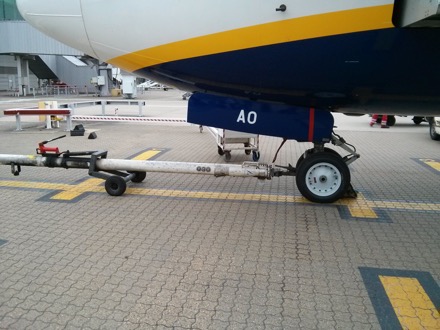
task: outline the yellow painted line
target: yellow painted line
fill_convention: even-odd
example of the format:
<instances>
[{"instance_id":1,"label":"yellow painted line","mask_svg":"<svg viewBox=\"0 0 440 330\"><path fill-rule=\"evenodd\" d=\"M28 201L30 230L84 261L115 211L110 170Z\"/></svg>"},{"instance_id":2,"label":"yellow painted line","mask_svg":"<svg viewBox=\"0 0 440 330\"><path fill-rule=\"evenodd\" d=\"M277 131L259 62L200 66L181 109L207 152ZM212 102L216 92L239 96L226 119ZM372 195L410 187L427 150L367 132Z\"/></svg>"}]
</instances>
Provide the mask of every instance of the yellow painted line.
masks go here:
<instances>
[{"instance_id":1,"label":"yellow painted line","mask_svg":"<svg viewBox=\"0 0 440 330\"><path fill-rule=\"evenodd\" d=\"M187 198L250 201L286 203L312 203L301 196L273 195L267 194L249 194L195 191L176 190L166 189L148 189L132 187L127 187L126 194L136 195ZM331 205L339 205L347 207L352 217L376 219L379 217L373 209L406 210L429 211L440 212L440 204L432 203L410 202L400 202L367 200L362 194L358 194L358 199L342 199ZM34 189L57 190L62 191L51 198L53 199L60 200L70 200L88 192L106 192L102 184L104 180L92 178L75 185L52 183L14 181L8 180L0 181L0 187L29 188Z\"/></svg>"},{"instance_id":2,"label":"yellow painted line","mask_svg":"<svg viewBox=\"0 0 440 330\"><path fill-rule=\"evenodd\" d=\"M440 204L432 203L400 201L387 201L367 200L362 194L358 194L357 199L343 199L337 202L336 204L347 206L350 212L353 217L378 218L377 214L374 211L374 209L403 210L432 211L436 211L440 212Z\"/></svg>"},{"instance_id":3,"label":"yellow painted line","mask_svg":"<svg viewBox=\"0 0 440 330\"><path fill-rule=\"evenodd\" d=\"M144 152L133 158L131 159L136 160L147 160L152 158L162 152L160 151L162 150L157 150L153 149Z\"/></svg>"},{"instance_id":4,"label":"yellow painted line","mask_svg":"<svg viewBox=\"0 0 440 330\"><path fill-rule=\"evenodd\" d=\"M74 186L67 184L52 183L40 182L33 182L17 181L7 180L4 180L0 181L0 186L3 187L23 188L34 189L55 190L65 190L69 189Z\"/></svg>"},{"instance_id":5,"label":"yellow painted line","mask_svg":"<svg viewBox=\"0 0 440 330\"><path fill-rule=\"evenodd\" d=\"M284 20L217 33L158 46L123 55L106 61L112 64L133 71L167 62L232 51L315 38L373 30L389 28L393 27L392 21L393 5L382 5L328 13Z\"/></svg>"},{"instance_id":6,"label":"yellow painted line","mask_svg":"<svg viewBox=\"0 0 440 330\"><path fill-rule=\"evenodd\" d=\"M289 196L279 195L257 194L249 194L229 193L213 192L195 191L150 189L134 188L131 187L127 189L126 193L134 195L154 196L165 197L188 198L205 199L250 201L267 202L275 202L298 203L312 203L301 196Z\"/></svg>"},{"instance_id":7,"label":"yellow painted line","mask_svg":"<svg viewBox=\"0 0 440 330\"><path fill-rule=\"evenodd\" d=\"M378 275L403 329L440 329L440 315L419 281L415 278L398 277Z\"/></svg>"},{"instance_id":8,"label":"yellow painted line","mask_svg":"<svg viewBox=\"0 0 440 330\"><path fill-rule=\"evenodd\" d=\"M359 193L357 199L347 199L341 200L337 203L341 205L347 206L348 209L352 217L356 217L372 219L377 219L378 217L376 213L373 209L373 207L376 207L372 202L367 200L363 195Z\"/></svg>"},{"instance_id":9,"label":"yellow painted line","mask_svg":"<svg viewBox=\"0 0 440 330\"><path fill-rule=\"evenodd\" d=\"M132 195L155 196L185 198L210 199L245 201L272 202L281 203L312 203L301 196L271 195L269 194L249 194L178 190L164 189L147 189L132 187L128 187L126 193ZM374 209L397 210L429 211L440 212L440 204L432 203L388 201L381 201L369 200L359 193L357 199L341 199L333 204L347 207L352 218L379 219L379 217ZM74 199L85 193L104 193L103 180L95 178L90 178L78 184L65 184L41 182L28 182L8 180L0 181L0 187L7 187L51 190L60 192L51 197L51 199L69 201ZM144 152L133 158L135 160L147 160L158 155L162 150L151 149ZM428 160L424 160L433 163L439 162Z\"/></svg>"},{"instance_id":10,"label":"yellow painted line","mask_svg":"<svg viewBox=\"0 0 440 330\"><path fill-rule=\"evenodd\" d=\"M273 195L267 194L249 194L195 191L176 190L166 189L148 189L132 187L128 187L125 193L131 195L185 198L208 199L242 201L272 202L281 203L302 203L313 204L302 196ZM342 199L331 205L339 205L347 207L352 217L359 218L378 219L379 217L374 210L375 208L379 209L419 211L431 211L440 212L440 204L431 203L409 202L395 202L367 200L362 194L358 194L358 199ZM0 181L0 187L28 188L34 189L57 190L61 192L51 197L51 199L60 200L71 200L85 193L104 193L103 180L95 178L92 178L75 185L66 184L35 182L11 181Z\"/></svg>"},{"instance_id":11,"label":"yellow painted line","mask_svg":"<svg viewBox=\"0 0 440 330\"><path fill-rule=\"evenodd\" d=\"M64 200L68 201L78 197L85 193L90 192L94 192L105 191L101 186L99 190L95 189L104 182L102 179L92 178L78 184L74 185L67 189L51 197L51 199L58 200Z\"/></svg>"},{"instance_id":12,"label":"yellow painted line","mask_svg":"<svg viewBox=\"0 0 440 330\"><path fill-rule=\"evenodd\" d=\"M440 162L439 162L435 160L429 159L420 159L420 161L421 161L425 164L440 172Z\"/></svg>"},{"instance_id":13,"label":"yellow painted line","mask_svg":"<svg viewBox=\"0 0 440 330\"><path fill-rule=\"evenodd\" d=\"M85 193L92 192L102 192L106 190L102 186L103 180L96 178L92 178L66 189L62 189L63 191L51 197L51 199L69 201L74 199L80 196ZM144 152L133 158L133 160L147 160L155 156L162 151L153 149L152 150L148 150Z\"/></svg>"}]
</instances>

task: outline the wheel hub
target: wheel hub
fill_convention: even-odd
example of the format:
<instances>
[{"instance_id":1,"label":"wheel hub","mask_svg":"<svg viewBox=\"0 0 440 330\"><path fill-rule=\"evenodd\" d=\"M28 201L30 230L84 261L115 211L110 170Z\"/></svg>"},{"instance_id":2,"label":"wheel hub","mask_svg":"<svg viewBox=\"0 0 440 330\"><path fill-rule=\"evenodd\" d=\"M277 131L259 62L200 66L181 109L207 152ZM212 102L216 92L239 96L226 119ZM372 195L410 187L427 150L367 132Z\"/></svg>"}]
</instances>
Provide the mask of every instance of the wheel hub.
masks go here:
<instances>
[{"instance_id":1,"label":"wheel hub","mask_svg":"<svg viewBox=\"0 0 440 330\"><path fill-rule=\"evenodd\" d=\"M328 196L332 194L340 187L342 182L341 175L339 171L334 165L327 163L317 163L308 170L306 178L307 178L306 183L307 187L315 194L319 196Z\"/></svg>"}]
</instances>

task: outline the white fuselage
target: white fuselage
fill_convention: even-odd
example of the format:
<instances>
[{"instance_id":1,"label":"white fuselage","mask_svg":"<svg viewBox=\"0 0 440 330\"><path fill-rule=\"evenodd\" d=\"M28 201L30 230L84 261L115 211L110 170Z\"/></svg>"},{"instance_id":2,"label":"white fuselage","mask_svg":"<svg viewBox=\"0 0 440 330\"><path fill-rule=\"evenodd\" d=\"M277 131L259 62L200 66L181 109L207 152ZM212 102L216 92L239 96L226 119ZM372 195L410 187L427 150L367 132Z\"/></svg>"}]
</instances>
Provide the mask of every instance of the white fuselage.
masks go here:
<instances>
[{"instance_id":1,"label":"white fuselage","mask_svg":"<svg viewBox=\"0 0 440 330\"><path fill-rule=\"evenodd\" d=\"M403 10L391 0L285 0L281 3L273 0L88 0L16 0L22 16L41 31L89 55L136 74L189 91L198 91L305 106L313 106L333 110L350 107L349 112L367 113L378 112L384 113L436 115L440 110L439 83L440 69L438 65L440 28L401 28L397 27L425 17L426 13L437 13L440 1L405 2ZM413 11L411 6L421 7Z\"/></svg>"},{"instance_id":2,"label":"white fuselage","mask_svg":"<svg viewBox=\"0 0 440 330\"><path fill-rule=\"evenodd\" d=\"M50 0L39 1L31 0L19 0L18 5L21 10L23 17L45 33L59 40L90 55L110 63L114 60L119 64L119 57L140 52L147 57L151 49L151 58L145 60L147 64L156 64L184 58L187 53L177 54L165 54L160 58L156 58L156 48L205 37L206 41L223 41L229 44L209 46L194 52L195 56L208 55L217 51L230 51L315 37L320 37L337 33L357 32L363 29L378 28L376 29L391 27L391 14L387 20L380 18L379 23L375 17L370 17L365 21L356 23L352 21L326 22L313 27L314 19L322 15L323 20L328 14L346 12L349 16L351 10L361 10L365 8L378 8L392 12L392 0L337 0L333 1L319 0L288 0L283 2L287 8L286 12L276 11L281 3L271 0L224 0L220 1L190 0L141 1L137 0L72 0L68 1ZM301 18L309 18L302 21L305 25L289 30L283 30L289 23ZM261 34L245 39L231 38L235 35L240 38L243 29L249 29L250 34L254 31ZM138 69L140 64L134 64L130 69ZM284 24L273 25L284 20ZM337 29L333 28L336 22ZM226 39L221 38L222 33Z\"/></svg>"}]
</instances>

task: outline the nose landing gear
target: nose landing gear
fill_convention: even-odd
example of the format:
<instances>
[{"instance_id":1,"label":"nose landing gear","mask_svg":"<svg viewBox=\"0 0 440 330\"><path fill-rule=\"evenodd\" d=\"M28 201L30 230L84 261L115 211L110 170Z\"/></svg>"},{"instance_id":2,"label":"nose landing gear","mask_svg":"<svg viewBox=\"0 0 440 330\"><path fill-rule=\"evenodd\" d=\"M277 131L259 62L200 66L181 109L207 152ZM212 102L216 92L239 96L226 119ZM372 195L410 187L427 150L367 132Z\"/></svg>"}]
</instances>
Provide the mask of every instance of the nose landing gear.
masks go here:
<instances>
[{"instance_id":1,"label":"nose landing gear","mask_svg":"<svg viewBox=\"0 0 440 330\"><path fill-rule=\"evenodd\" d=\"M333 134L331 142L335 145L342 147L351 154L343 157L333 149L323 147L323 144L315 144L314 148L308 150L298 159L296 167L296 183L299 190L303 196L313 202L324 203L331 203L343 197L356 197L356 193L351 185L351 177L348 165L349 164L360 157L353 146L348 145L340 136Z\"/></svg>"},{"instance_id":2,"label":"nose landing gear","mask_svg":"<svg viewBox=\"0 0 440 330\"><path fill-rule=\"evenodd\" d=\"M312 201L322 203L330 203L336 201L344 195L350 183L350 172L347 165L342 159L342 157L329 152L320 152L311 154L302 161L297 169L296 178L296 183L299 190L303 196Z\"/></svg>"}]
</instances>

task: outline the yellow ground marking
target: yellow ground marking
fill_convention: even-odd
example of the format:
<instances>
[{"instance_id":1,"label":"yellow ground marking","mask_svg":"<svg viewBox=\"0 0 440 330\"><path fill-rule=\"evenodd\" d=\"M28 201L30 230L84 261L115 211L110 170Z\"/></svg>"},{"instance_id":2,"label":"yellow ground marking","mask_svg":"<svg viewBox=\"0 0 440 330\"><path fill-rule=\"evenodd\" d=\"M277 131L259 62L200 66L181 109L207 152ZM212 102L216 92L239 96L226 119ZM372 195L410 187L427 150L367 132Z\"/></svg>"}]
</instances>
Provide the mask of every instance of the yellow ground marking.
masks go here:
<instances>
[{"instance_id":1,"label":"yellow ground marking","mask_svg":"<svg viewBox=\"0 0 440 330\"><path fill-rule=\"evenodd\" d=\"M51 199L58 200L63 200L68 201L78 197L85 193L92 192L101 192L106 190L101 186L104 180L96 178L92 178L73 186L71 186L67 189L62 189L63 191L51 197ZM149 150L144 152L133 158L133 160L146 160L151 158L155 156L161 152L160 150Z\"/></svg>"},{"instance_id":2,"label":"yellow ground marking","mask_svg":"<svg viewBox=\"0 0 440 330\"><path fill-rule=\"evenodd\" d=\"M378 217L376 213L372 208L377 206L372 201L368 201L363 195L359 193L356 199L351 199L339 200L339 204L346 206L353 217L367 218L372 219L377 219Z\"/></svg>"},{"instance_id":3,"label":"yellow ground marking","mask_svg":"<svg viewBox=\"0 0 440 330\"><path fill-rule=\"evenodd\" d=\"M130 71L134 71L158 64L190 58L214 54L282 43L321 37L388 28L393 27L392 20L393 5L381 5L327 13L283 20L216 33L153 47L120 56L107 61L115 66L122 67Z\"/></svg>"},{"instance_id":4,"label":"yellow ground marking","mask_svg":"<svg viewBox=\"0 0 440 330\"><path fill-rule=\"evenodd\" d=\"M312 204L308 200L301 196L274 195L266 194L249 194L195 191L176 190L166 189L148 189L132 187L128 187L125 193L130 195L153 196L183 198L211 199L245 201L273 202L282 203L307 203ZM379 217L374 210L375 208L393 210L407 210L430 211L440 212L440 204L433 203L386 201L367 200L362 194L358 194L357 199L341 199L331 205L339 205L347 207L352 217L359 218L378 219ZM54 196L50 199L61 200L71 200L85 193L102 193L106 191L102 185L103 179L92 178L75 185L66 184L35 182L12 181L0 181L0 187L28 188L35 189L62 191ZM151 152L149 157L154 156ZM156 155L160 151L155 151Z\"/></svg>"},{"instance_id":5,"label":"yellow ground marking","mask_svg":"<svg viewBox=\"0 0 440 330\"><path fill-rule=\"evenodd\" d=\"M0 182L0 186L3 187L24 188L34 189L55 190L67 190L72 188L73 186L69 184L48 183L42 182L29 182L19 181L3 180L1 181Z\"/></svg>"},{"instance_id":6,"label":"yellow ground marking","mask_svg":"<svg viewBox=\"0 0 440 330\"><path fill-rule=\"evenodd\" d=\"M136 195L187 198L228 200L270 202L285 203L312 203L301 196L273 195L269 194L249 194L195 191L176 190L168 189L148 189L132 187L127 187L126 194ZM332 204L346 206L353 218L380 219L374 209L399 210L433 211L440 212L440 204L436 203L409 202L369 200L359 193L357 199L342 199ZM0 187L10 187L61 191L50 199L68 201L78 197L85 193L101 193L106 191L102 185L103 180L95 178L90 178L78 184L65 184L41 182L28 182L8 180L0 181ZM159 150L149 150L133 158L135 160L146 160L152 158L162 151Z\"/></svg>"},{"instance_id":7,"label":"yellow ground marking","mask_svg":"<svg viewBox=\"0 0 440 330\"><path fill-rule=\"evenodd\" d=\"M440 211L440 204L432 203L415 202L411 202L403 201L405 202L395 201L387 201L367 200L362 194L358 194L358 197L355 199L343 199L336 203L338 204L347 206L350 212L353 217L358 217L369 218L374 219L378 217L374 209L402 210L433 211Z\"/></svg>"},{"instance_id":8,"label":"yellow ground marking","mask_svg":"<svg viewBox=\"0 0 440 330\"><path fill-rule=\"evenodd\" d=\"M154 189L131 188L127 188L126 193L136 195L183 198L209 199L228 200L253 201L266 202L275 202L298 203L311 203L303 197L299 196L272 195L266 194L249 194L229 193L213 192L193 191Z\"/></svg>"},{"instance_id":9,"label":"yellow ground marking","mask_svg":"<svg viewBox=\"0 0 440 330\"><path fill-rule=\"evenodd\" d=\"M147 160L152 158L159 154L161 151L162 150L157 150L153 149L144 152L133 158L131 159L134 160Z\"/></svg>"},{"instance_id":10,"label":"yellow ground marking","mask_svg":"<svg viewBox=\"0 0 440 330\"><path fill-rule=\"evenodd\" d=\"M395 311L397 317L403 329L440 329L440 315L432 302L420 283L416 278L386 276L380 275L379 277L382 284Z\"/></svg>"},{"instance_id":11,"label":"yellow ground marking","mask_svg":"<svg viewBox=\"0 0 440 330\"><path fill-rule=\"evenodd\" d=\"M420 161L421 161L425 164L440 172L440 162L439 162L435 160L429 159L420 159Z\"/></svg>"},{"instance_id":12,"label":"yellow ground marking","mask_svg":"<svg viewBox=\"0 0 440 330\"><path fill-rule=\"evenodd\" d=\"M103 183L103 179L92 178L85 181L75 185L73 185L69 188L51 197L51 199L58 200L64 200L68 201L78 197L85 193L90 192L94 192L105 191L102 187L98 187Z\"/></svg>"}]
</instances>

